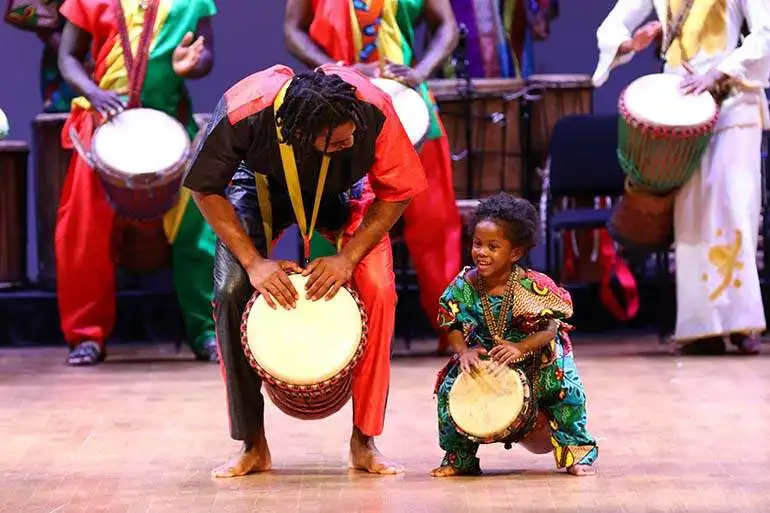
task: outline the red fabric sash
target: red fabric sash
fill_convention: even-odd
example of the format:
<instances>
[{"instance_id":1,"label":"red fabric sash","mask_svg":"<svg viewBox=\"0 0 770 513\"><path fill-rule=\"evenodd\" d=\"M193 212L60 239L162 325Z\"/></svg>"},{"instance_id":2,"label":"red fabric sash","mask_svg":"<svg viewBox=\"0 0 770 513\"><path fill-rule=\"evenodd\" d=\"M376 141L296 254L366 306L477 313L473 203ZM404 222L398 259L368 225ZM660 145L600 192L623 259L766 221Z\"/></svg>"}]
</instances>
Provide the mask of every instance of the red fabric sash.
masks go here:
<instances>
[{"instance_id":1,"label":"red fabric sash","mask_svg":"<svg viewBox=\"0 0 770 513\"><path fill-rule=\"evenodd\" d=\"M351 6L349 0L313 0L313 7L314 17L309 29L309 34L312 40L317 44L335 61L342 61L348 65L356 63L358 58L355 54L349 10Z\"/></svg>"}]
</instances>

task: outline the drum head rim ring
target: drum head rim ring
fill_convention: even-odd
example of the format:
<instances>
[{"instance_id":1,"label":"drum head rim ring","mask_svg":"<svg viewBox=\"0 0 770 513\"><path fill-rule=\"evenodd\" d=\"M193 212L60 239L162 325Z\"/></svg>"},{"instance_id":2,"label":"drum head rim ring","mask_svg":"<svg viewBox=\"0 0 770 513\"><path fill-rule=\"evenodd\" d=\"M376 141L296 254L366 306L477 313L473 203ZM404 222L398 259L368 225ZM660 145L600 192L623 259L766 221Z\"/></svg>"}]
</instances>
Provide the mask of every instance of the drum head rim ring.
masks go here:
<instances>
[{"instance_id":1,"label":"drum head rim ring","mask_svg":"<svg viewBox=\"0 0 770 513\"><path fill-rule=\"evenodd\" d=\"M368 341L368 316L357 292L350 286L346 284L342 286L350 293L358 307L361 318L361 335L358 346L351 359L339 373L332 377L318 383L309 385L299 385L286 382L275 377L266 371L258 362L252 351L248 342L248 333L246 328L252 307L261 294L255 290L245 307L241 317L240 330L240 342L248 363L260 376L266 382L283 390L300 392L307 391L321 391L336 386L355 370L360 360ZM299 274L294 271L287 274Z\"/></svg>"},{"instance_id":2,"label":"drum head rim ring","mask_svg":"<svg viewBox=\"0 0 770 513\"><path fill-rule=\"evenodd\" d=\"M508 427L493 435L485 437L476 436L467 432L460 427L452 416L449 404L449 395L447 399L447 410L448 416L452 424L459 434L474 442L481 444L486 444L497 443L505 441L513 435L521 435L520 439L531 430L531 426L525 430L520 429L531 422L537 417L538 410L533 388L524 372L518 367L512 367L511 370L515 371L521 381L523 392L523 402L522 407L519 413Z\"/></svg>"}]
</instances>

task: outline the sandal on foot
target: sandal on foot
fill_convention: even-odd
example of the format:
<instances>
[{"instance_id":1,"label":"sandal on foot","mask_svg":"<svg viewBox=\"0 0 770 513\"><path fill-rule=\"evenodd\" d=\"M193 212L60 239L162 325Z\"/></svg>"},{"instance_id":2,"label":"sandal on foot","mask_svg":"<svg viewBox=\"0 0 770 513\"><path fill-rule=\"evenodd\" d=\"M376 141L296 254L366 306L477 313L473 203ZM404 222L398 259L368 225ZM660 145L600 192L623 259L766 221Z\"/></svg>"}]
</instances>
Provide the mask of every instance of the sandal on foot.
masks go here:
<instances>
[{"instance_id":1,"label":"sandal on foot","mask_svg":"<svg viewBox=\"0 0 770 513\"><path fill-rule=\"evenodd\" d=\"M74 366L86 366L95 365L103 361L106 356L100 345L93 341L85 341L80 343L72 349L67 358L67 364Z\"/></svg>"},{"instance_id":2,"label":"sandal on foot","mask_svg":"<svg viewBox=\"0 0 770 513\"><path fill-rule=\"evenodd\" d=\"M758 355L761 351L762 341L760 337L756 336L750 336L743 334L730 334L730 342L737 347L739 353L749 355Z\"/></svg>"},{"instance_id":3,"label":"sandal on foot","mask_svg":"<svg viewBox=\"0 0 770 513\"><path fill-rule=\"evenodd\" d=\"M195 357L197 361L219 362L217 343L215 338L210 338L205 340L203 344L201 349L195 351Z\"/></svg>"}]
</instances>

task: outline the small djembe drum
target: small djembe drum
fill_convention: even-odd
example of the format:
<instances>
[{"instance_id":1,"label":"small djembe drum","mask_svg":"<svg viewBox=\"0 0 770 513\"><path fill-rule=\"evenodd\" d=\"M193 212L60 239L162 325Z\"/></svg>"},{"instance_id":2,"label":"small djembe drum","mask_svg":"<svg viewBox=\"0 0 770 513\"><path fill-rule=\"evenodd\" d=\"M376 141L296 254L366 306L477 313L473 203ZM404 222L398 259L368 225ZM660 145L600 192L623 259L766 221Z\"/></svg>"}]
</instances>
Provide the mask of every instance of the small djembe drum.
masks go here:
<instances>
[{"instance_id":1,"label":"small djembe drum","mask_svg":"<svg viewBox=\"0 0 770 513\"><path fill-rule=\"evenodd\" d=\"M719 116L719 107L714 98L707 92L696 95L685 95L679 90L683 77L672 74L651 74L636 79L621 93L619 101L619 126L618 157L626 178L626 190L613 212L608 228L614 240L631 252L653 252L667 249L673 241L673 212L676 193L699 168Z\"/></svg>"},{"instance_id":2,"label":"small djembe drum","mask_svg":"<svg viewBox=\"0 0 770 513\"><path fill-rule=\"evenodd\" d=\"M520 441L534 428L538 412L537 405L530 385L530 381L523 370L507 366L502 366L490 360L483 360L473 373L460 372L449 393L448 407L451 420L458 432L467 438L478 443L489 443L502 442L511 444Z\"/></svg>"},{"instance_id":3,"label":"small djembe drum","mask_svg":"<svg viewBox=\"0 0 770 513\"><path fill-rule=\"evenodd\" d=\"M261 294L255 293L248 302L243 315L241 327L241 344L248 361L263 381L268 396L279 409L290 416L301 419L320 419L331 415L341 409L351 397L352 375L360 359L367 341L367 315L354 289L344 285L331 300L312 301L305 298L304 290L308 278L296 273L288 277L300 295L295 309L271 308Z\"/></svg>"}]
</instances>

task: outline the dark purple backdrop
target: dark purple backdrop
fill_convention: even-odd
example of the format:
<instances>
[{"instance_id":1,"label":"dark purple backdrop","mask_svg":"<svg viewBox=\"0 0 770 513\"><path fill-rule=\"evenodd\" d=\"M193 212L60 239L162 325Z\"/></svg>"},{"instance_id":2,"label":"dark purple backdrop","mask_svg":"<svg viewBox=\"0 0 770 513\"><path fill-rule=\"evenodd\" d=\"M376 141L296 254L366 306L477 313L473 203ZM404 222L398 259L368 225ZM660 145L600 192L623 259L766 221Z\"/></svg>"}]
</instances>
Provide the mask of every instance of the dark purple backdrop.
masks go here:
<instances>
[{"instance_id":1,"label":"dark purple backdrop","mask_svg":"<svg viewBox=\"0 0 770 513\"><path fill-rule=\"evenodd\" d=\"M216 64L211 76L190 84L196 111L208 111L213 107L220 94L230 85L245 75L277 63L298 65L285 49L281 27L285 8L283 2L276 0L228 0L219 2L220 13L214 18ZM40 101L39 94L38 69L41 46L36 37L0 23L0 106L7 114L11 127L10 138L30 141L30 123L39 110ZM591 74L597 58L595 30L613 4L614 0L594 0L590 1L562 0L561 5L561 17L553 23L551 40L536 45L537 73ZM614 112L620 89L636 77L657 70L652 51L647 51L616 72L608 83L595 93L595 111ZM33 280L36 272L36 247L34 229L34 205L30 201L28 269ZM285 236L283 240L284 251L293 252L293 244L287 244L291 239Z\"/></svg>"}]
</instances>

